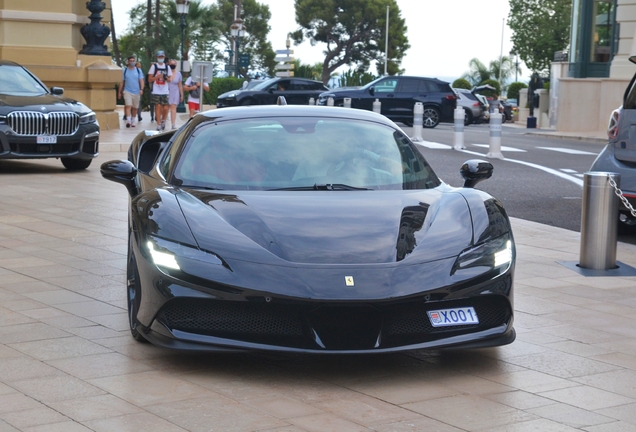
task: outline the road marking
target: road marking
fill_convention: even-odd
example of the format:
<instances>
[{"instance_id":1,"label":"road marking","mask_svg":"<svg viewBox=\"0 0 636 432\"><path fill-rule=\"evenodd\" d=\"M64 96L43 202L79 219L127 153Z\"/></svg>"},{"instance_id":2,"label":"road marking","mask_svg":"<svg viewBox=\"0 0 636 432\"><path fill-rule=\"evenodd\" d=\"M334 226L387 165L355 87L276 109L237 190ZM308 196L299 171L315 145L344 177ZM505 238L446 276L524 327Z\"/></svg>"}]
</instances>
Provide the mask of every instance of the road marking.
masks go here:
<instances>
[{"instance_id":1,"label":"road marking","mask_svg":"<svg viewBox=\"0 0 636 432\"><path fill-rule=\"evenodd\" d=\"M526 150L514 148L513 147L501 146L501 151L504 152L527 152ZM488 144L471 144L471 145L479 147L488 148L491 146Z\"/></svg>"},{"instance_id":2,"label":"road marking","mask_svg":"<svg viewBox=\"0 0 636 432\"><path fill-rule=\"evenodd\" d=\"M561 170L560 168L560 171L570 174L576 174L578 171L571 169L562 168Z\"/></svg>"},{"instance_id":3,"label":"road marking","mask_svg":"<svg viewBox=\"0 0 636 432\"><path fill-rule=\"evenodd\" d=\"M414 144L420 145L426 147L430 149L450 149L453 147L452 146L440 143L434 142L423 141L419 141Z\"/></svg>"},{"instance_id":4,"label":"road marking","mask_svg":"<svg viewBox=\"0 0 636 432\"><path fill-rule=\"evenodd\" d=\"M595 153L584 151L572 149L564 148L542 147L537 147L535 148L549 150L563 153L577 155L597 155L597 153Z\"/></svg>"},{"instance_id":5,"label":"road marking","mask_svg":"<svg viewBox=\"0 0 636 432\"><path fill-rule=\"evenodd\" d=\"M564 173L557 170L546 167L536 164L528 162L506 158L501 161L507 161L524 165L534 168L538 169L574 183L583 188L583 180L573 176ZM476 152L465 150L461 150L462 152L479 156L483 157L487 157L486 155Z\"/></svg>"}]
</instances>

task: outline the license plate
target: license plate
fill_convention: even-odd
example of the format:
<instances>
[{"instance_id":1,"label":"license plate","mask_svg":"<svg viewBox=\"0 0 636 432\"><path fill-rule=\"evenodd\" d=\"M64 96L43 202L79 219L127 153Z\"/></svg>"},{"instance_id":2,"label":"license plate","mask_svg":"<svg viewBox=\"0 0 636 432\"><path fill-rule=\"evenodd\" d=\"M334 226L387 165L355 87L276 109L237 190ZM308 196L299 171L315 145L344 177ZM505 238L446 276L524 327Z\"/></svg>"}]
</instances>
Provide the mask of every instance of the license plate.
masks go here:
<instances>
[{"instance_id":1,"label":"license plate","mask_svg":"<svg viewBox=\"0 0 636 432\"><path fill-rule=\"evenodd\" d=\"M40 144L53 144L57 142L57 136L43 135L45 136L37 136L37 143Z\"/></svg>"},{"instance_id":2,"label":"license plate","mask_svg":"<svg viewBox=\"0 0 636 432\"><path fill-rule=\"evenodd\" d=\"M469 325L478 324L479 322L475 309L472 307L466 307L462 308L455 308L439 310L434 310L428 311L428 316L433 327L455 326L460 325Z\"/></svg>"}]
</instances>

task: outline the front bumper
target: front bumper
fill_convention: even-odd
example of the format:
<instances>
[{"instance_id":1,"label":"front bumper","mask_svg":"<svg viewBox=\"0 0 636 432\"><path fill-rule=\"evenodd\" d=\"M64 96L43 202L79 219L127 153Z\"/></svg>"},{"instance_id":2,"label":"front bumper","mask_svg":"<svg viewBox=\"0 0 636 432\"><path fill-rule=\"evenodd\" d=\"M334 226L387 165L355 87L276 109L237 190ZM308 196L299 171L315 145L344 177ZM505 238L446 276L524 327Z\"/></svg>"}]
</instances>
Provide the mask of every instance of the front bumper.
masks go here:
<instances>
[{"instance_id":1,"label":"front bumper","mask_svg":"<svg viewBox=\"0 0 636 432\"><path fill-rule=\"evenodd\" d=\"M184 281L158 270L154 264L139 256L139 251L135 246L142 290L138 329L144 337L156 345L185 350L256 350L334 354L355 353L378 353L420 349L433 349L457 347L487 347L511 343L515 337L513 326L513 285L514 265L503 273L495 272L453 285L429 290L423 289L415 295L367 300L354 300L320 299L275 293L225 285L205 280ZM436 327L431 325L426 311L473 306L479 318L479 324Z\"/></svg>"},{"instance_id":2,"label":"front bumper","mask_svg":"<svg viewBox=\"0 0 636 432\"><path fill-rule=\"evenodd\" d=\"M26 136L16 135L7 125L0 125L0 159L33 159L66 157L80 159L91 159L97 157L99 152L99 139L100 133L99 124L92 124L80 125L78 129L73 135L63 136L57 136L57 142L54 144L37 144L37 136Z\"/></svg>"}]
</instances>

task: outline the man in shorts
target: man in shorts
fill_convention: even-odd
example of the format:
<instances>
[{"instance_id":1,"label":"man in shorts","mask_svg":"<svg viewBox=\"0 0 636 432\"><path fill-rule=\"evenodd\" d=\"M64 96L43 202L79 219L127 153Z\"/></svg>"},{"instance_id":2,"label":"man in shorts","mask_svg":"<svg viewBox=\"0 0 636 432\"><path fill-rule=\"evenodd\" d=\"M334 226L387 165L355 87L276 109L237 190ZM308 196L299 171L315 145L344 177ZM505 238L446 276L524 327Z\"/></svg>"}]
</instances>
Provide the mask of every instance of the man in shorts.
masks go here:
<instances>
[{"instance_id":1,"label":"man in shorts","mask_svg":"<svg viewBox=\"0 0 636 432\"><path fill-rule=\"evenodd\" d=\"M156 55L157 62L152 64L148 73L148 81L153 84L151 95L151 103L155 103L155 116L157 123L157 131L165 130L165 125L169 110L169 88L168 84L172 79L172 72L165 62L165 51L159 50Z\"/></svg>"},{"instance_id":2,"label":"man in shorts","mask_svg":"<svg viewBox=\"0 0 636 432\"><path fill-rule=\"evenodd\" d=\"M136 60L134 56L129 56L127 62L127 67L123 69L122 81L119 86L119 98L123 98L125 102L125 111L126 127L135 127L138 113L138 107L140 103L140 99L144 86L143 74L141 70L136 67Z\"/></svg>"}]
</instances>

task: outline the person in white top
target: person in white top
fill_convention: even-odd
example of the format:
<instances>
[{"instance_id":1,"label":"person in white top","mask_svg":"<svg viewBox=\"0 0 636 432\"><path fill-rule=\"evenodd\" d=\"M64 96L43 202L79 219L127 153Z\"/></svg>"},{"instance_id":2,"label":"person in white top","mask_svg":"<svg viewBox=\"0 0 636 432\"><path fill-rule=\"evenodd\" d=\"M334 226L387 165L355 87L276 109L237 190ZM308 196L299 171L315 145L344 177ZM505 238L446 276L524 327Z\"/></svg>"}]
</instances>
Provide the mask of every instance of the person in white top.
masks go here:
<instances>
[{"instance_id":1,"label":"person in white top","mask_svg":"<svg viewBox=\"0 0 636 432\"><path fill-rule=\"evenodd\" d=\"M159 49L156 56L157 62L152 64L148 73L148 81L153 84L151 96L151 103L155 103L155 116L157 123L157 131L165 130L165 125L169 110L169 87L168 83L172 80L172 72L165 62L165 52Z\"/></svg>"},{"instance_id":2,"label":"person in white top","mask_svg":"<svg viewBox=\"0 0 636 432\"><path fill-rule=\"evenodd\" d=\"M200 97L201 99L200 90L200 82L192 80L192 77L188 77L183 87L184 90L189 92L188 102L189 112L191 117L200 110ZM209 87L208 83L204 82L203 87L204 91L209 91Z\"/></svg>"}]
</instances>

